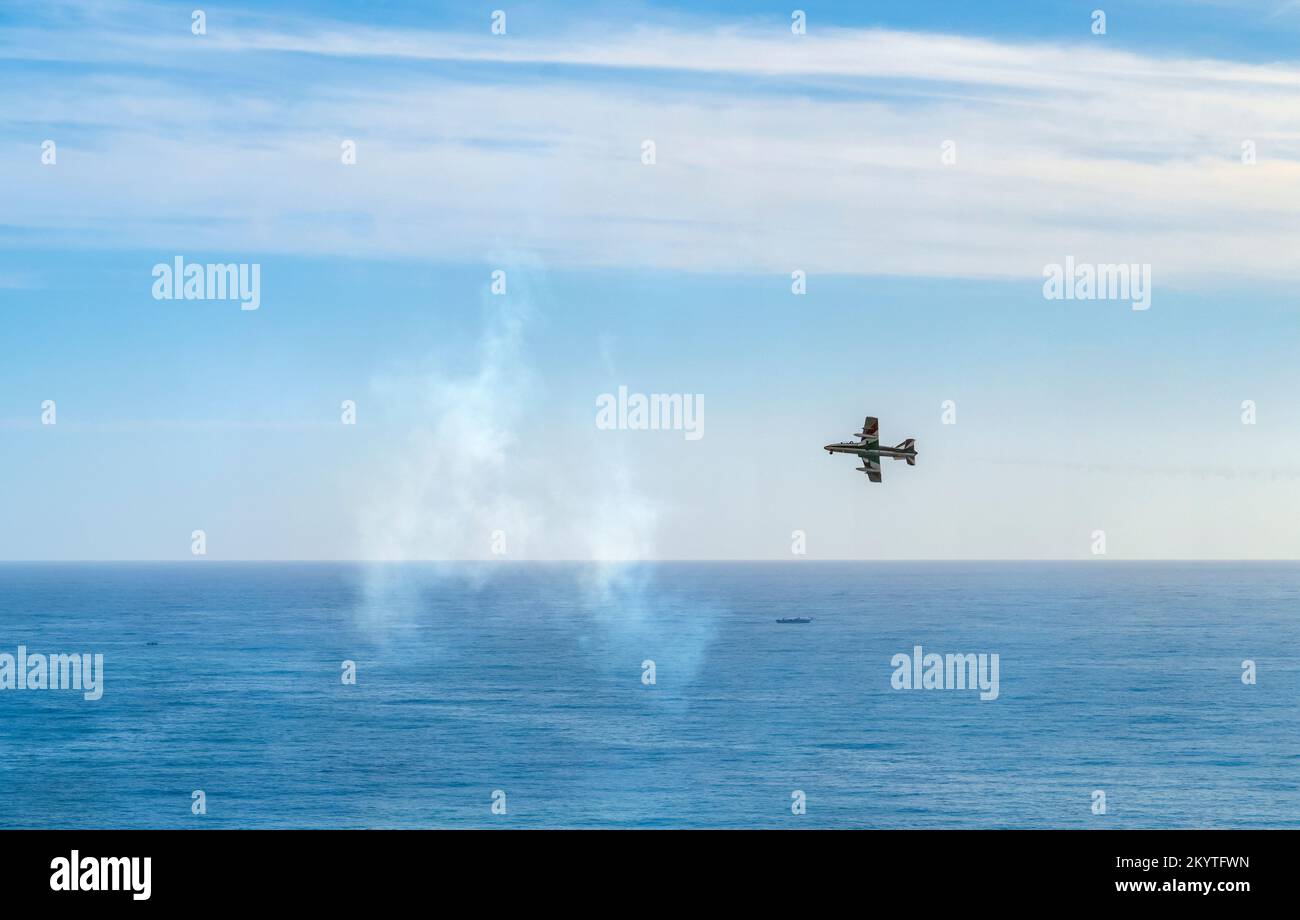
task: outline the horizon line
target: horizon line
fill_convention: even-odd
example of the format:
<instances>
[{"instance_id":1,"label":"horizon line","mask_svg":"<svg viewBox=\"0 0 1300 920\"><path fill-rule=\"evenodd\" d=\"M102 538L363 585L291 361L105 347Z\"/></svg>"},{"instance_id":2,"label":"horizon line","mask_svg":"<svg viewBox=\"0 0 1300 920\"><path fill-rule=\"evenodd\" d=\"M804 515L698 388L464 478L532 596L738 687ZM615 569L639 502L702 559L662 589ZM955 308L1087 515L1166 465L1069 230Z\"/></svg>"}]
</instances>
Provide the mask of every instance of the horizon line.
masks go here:
<instances>
[{"instance_id":1,"label":"horizon line","mask_svg":"<svg viewBox=\"0 0 1300 920\"><path fill-rule=\"evenodd\" d=\"M1070 558L917 558L895 559L862 558L775 559L763 558L710 558L608 559L577 558L565 559L338 559L206 559L201 561L182 559L0 559L0 565L66 565L89 564L105 565L258 564L345 564L368 565L443 564L600 564L763 563L786 564L827 563L953 563L957 564L1054 563L1068 562L1094 564L1100 562L1127 563L1300 563L1298 558L1210 558L1192 557L1170 558Z\"/></svg>"}]
</instances>

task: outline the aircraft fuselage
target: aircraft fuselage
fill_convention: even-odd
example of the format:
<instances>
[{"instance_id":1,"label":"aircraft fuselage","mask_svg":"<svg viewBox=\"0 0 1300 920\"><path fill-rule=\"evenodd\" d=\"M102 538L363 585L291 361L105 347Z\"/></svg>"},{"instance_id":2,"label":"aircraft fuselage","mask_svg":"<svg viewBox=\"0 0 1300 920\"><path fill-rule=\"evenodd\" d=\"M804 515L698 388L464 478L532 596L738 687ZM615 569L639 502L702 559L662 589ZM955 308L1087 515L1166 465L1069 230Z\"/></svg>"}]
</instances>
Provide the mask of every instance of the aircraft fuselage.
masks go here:
<instances>
[{"instance_id":1,"label":"aircraft fuselage","mask_svg":"<svg viewBox=\"0 0 1300 920\"><path fill-rule=\"evenodd\" d=\"M824 445L824 449L829 453L841 452L864 457L872 454L883 457L891 457L897 459L904 459L917 456L916 448L904 449L897 447L878 446L870 447L860 442L840 442Z\"/></svg>"}]
</instances>

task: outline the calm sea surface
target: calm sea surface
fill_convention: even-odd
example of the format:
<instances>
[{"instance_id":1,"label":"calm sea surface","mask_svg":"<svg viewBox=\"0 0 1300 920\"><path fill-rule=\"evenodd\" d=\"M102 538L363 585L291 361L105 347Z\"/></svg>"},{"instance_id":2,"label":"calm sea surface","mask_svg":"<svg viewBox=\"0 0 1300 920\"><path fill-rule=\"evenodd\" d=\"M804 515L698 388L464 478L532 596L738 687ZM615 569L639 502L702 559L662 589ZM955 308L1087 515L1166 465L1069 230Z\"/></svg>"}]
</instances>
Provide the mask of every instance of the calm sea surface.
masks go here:
<instances>
[{"instance_id":1,"label":"calm sea surface","mask_svg":"<svg viewBox=\"0 0 1300 920\"><path fill-rule=\"evenodd\" d=\"M103 653L105 690L97 702L71 690L0 690L0 827L1157 827L1300 826L1300 563L785 563L368 565L201 563L174 564L0 564L0 653ZM892 690L893 657L918 645L928 653L998 653L999 697L984 702L974 690ZM191 814L192 791L206 793L207 815ZM1256 662L1258 683L1241 681L1245 659ZM356 685L341 682L343 661L356 664ZM1106 814L1093 814L1093 790L1105 791ZM791 814L796 789L806 796L806 815ZM777 624L781 616L813 617L807 625ZM497 790L504 792L505 815L490 810ZM653 662L655 683L643 684L646 662Z\"/></svg>"}]
</instances>

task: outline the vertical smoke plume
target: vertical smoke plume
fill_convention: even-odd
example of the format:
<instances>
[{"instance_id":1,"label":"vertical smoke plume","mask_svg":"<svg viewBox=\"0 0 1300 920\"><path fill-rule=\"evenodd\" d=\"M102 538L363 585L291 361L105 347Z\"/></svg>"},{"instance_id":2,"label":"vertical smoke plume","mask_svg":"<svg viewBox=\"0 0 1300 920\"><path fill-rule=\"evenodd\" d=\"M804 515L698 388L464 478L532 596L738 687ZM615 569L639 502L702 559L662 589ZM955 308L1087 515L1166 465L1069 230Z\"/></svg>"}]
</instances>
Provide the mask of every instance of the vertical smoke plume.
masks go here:
<instances>
[{"instance_id":1,"label":"vertical smoke plume","mask_svg":"<svg viewBox=\"0 0 1300 920\"><path fill-rule=\"evenodd\" d=\"M572 581L560 590L577 604L571 611L583 619L570 625L595 639L591 649L605 665L636 672L643 657L665 654L679 677L697 673L712 632L712 618L699 611L687 611L657 583L655 532L662 507L642 492L623 445L602 440L598 449L575 451L583 466L540 463L527 439L548 410L525 346L535 306L520 280L521 272L509 272L509 296L484 295L485 323L473 370L459 376L438 370L376 381L377 397L386 405L414 405L419 410L361 519L362 556L377 563L368 567L359 620L375 640L387 642L394 632L440 615L440 597L451 591L475 590L502 569L490 550L493 532L502 531L508 548L505 559L545 558L581 560L582 566L548 566L548 574ZM390 564L434 560L438 565Z\"/></svg>"}]
</instances>

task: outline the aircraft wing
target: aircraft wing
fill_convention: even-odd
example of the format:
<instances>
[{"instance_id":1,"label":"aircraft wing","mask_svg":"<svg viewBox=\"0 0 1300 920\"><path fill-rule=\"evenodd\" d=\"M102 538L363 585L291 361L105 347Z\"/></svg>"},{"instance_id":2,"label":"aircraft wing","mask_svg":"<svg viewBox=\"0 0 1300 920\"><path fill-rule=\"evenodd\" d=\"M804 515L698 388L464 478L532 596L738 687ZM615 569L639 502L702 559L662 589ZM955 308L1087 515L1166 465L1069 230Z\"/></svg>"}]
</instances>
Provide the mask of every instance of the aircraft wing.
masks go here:
<instances>
[{"instance_id":1,"label":"aircraft wing","mask_svg":"<svg viewBox=\"0 0 1300 920\"><path fill-rule=\"evenodd\" d=\"M862 431L858 433L861 441L868 446L876 446L879 442L878 418L869 416L865 418Z\"/></svg>"},{"instance_id":2,"label":"aircraft wing","mask_svg":"<svg viewBox=\"0 0 1300 920\"><path fill-rule=\"evenodd\" d=\"M858 468L866 474L871 482L881 482L882 478L882 473L879 456L878 454L871 454L863 458L863 466Z\"/></svg>"}]
</instances>

